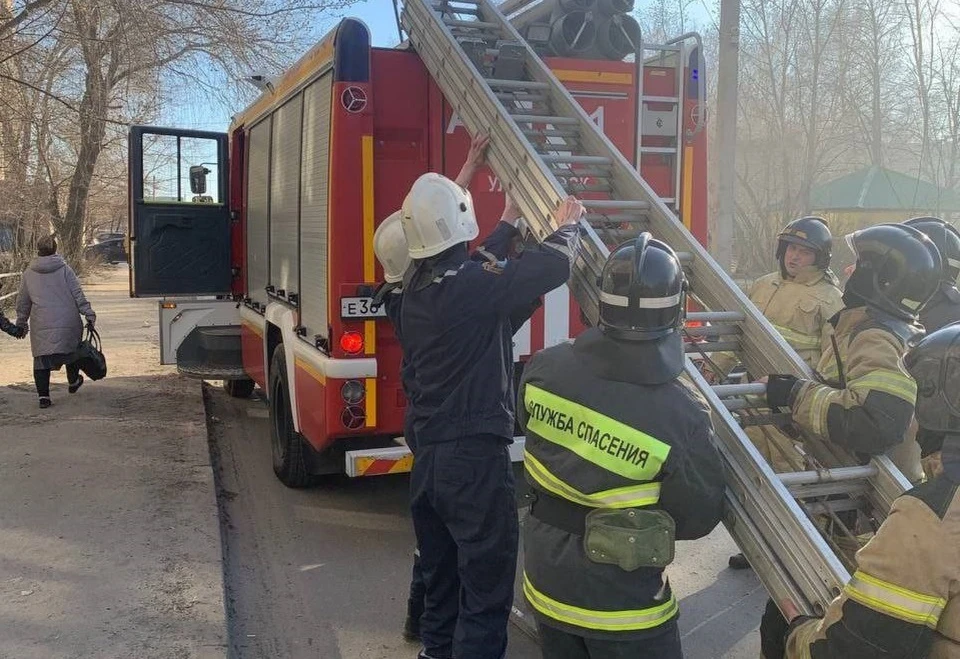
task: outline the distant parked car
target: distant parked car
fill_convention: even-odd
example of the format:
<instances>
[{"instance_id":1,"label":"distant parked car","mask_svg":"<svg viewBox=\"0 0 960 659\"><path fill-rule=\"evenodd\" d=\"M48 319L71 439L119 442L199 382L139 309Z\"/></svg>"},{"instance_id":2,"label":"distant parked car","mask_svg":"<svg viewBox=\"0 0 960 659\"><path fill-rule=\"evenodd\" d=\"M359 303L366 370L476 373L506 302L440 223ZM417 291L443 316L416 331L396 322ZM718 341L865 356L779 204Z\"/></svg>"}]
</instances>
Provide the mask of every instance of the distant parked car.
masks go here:
<instances>
[{"instance_id":1,"label":"distant parked car","mask_svg":"<svg viewBox=\"0 0 960 659\"><path fill-rule=\"evenodd\" d=\"M127 261L127 257L125 245L125 234L121 233L101 233L96 236L93 242L85 248L85 255L89 258L97 258L110 264Z\"/></svg>"}]
</instances>

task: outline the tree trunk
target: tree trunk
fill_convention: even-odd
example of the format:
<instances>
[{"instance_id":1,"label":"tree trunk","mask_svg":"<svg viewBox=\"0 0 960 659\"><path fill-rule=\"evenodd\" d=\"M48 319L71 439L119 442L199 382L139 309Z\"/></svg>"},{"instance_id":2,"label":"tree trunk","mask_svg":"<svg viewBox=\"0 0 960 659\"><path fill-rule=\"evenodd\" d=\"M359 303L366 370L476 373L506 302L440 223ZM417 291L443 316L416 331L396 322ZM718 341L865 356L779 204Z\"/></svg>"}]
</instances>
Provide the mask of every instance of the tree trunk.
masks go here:
<instances>
[{"instance_id":1,"label":"tree trunk","mask_svg":"<svg viewBox=\"0 0 960 659\"><path fill-rule=\"evenodd\" d=\"M81 255L83 244L83 232L90 187L97 161L101 153L105 132L105 117L107 110L106 84L99 71L91 69L96 63L88 62L88 67L85 92L79 107L80 144L78 152L76 167L70 182L65 212L58 222L57 231L61 239L61 248L66 257L74 261Z\"/></svg>"}]
</instances>

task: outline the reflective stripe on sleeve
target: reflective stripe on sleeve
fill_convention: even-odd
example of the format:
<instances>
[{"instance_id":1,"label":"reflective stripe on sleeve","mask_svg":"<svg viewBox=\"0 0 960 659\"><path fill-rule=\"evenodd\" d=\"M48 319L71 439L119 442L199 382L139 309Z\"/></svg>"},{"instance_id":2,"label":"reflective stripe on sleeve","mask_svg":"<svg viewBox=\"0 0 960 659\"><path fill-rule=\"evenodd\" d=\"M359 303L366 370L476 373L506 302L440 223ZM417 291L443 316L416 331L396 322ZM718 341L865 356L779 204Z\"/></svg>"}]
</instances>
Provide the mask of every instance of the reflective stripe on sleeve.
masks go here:
<instances>
[{"instance_id":1,"label":"reflective stripe on sleeve","mask_svg":"<svg viewBox=\"0 0 960 659\"><path fill-rule=\"evenodd\" d=\"M657 481L592 493L583 493L558 478L528 451L524 452L524 467L528 475L545 490L560 498L588 507L623 508L631 508L655 505L659 500L661 485Z\"/></svg>"},{"instance_id":2,"label":"reflective stripe on sleeve","mask_svg":"<svg viewBox=\"0 0 960 659\"><path fill-rule=\"evenodd\" d=\"M858 570L844 589L848 597L869 608L890 616L913 624L924 625L935 630L946 604L946 599L913 591L878 578Z\"/></svg>"},{"instance_id":3,"label":"reflective stripe on sleeve","mask_svg":"<svg viewBox=\"0 0 960 659\"><path fill-rule=\"evenodd\" d=\"M775 328L791 346L798 350L804 349L806 350L820 348L820 337L809 335L793 330L789 328L774 324Z\"/></svg>"},{"instance_id":4,"label":"reflective stripe on sleeve","mask_svg":"<svg viewBox=\"0 0 960 659\"><path fill-rule=\"evenodd\" d=\"M873 371L848 383L848 388L852 390L866 389L884 392L903 399L912 404L916 401L917 387L913 379L899 371L883 369Z\"/></svg>"},{"instance_id":5,"label":"reflective stripe on sleeve","mask_svg":"<svg viewBox=\"0 0 960 659\"><path fill-rule=\"evenodd\" d=\"M596 611L585 609L558 601L537 590L525 572L523 583L524 593L532 607L545 616L566 624L586 629L605 631L633 631L651 629L670 621L678 613L678 606L673 594L666 602L646 609L613 611Z\"/></svg>"},{"instance_id":6,"label":"reflective stripe on sleeve","mask_svg":"<svg viewBox=\"0 0 960 659\"><path fill-rule=\"evenodd\" d=\"M645 433L582 405L570 401L531 384L525 386L524 405L528 413L527 429L546 440L569 450L584 459L606 470L635 481L651 481L658 475L670 451L670 446Z\"/></svg>"},{"instance_id":7,"label":"reflective stripe on sleeve","mask_svg":"<svg viewBox=\"0 0 960 659\"><path fill-rule=\"evenodd\" d=\"M829 395L837 390L825 385L815 384L811 388L812 390L810 394L811 398L809 406L808 430L819 436L826 436L826 414L829 402Z\"/></svg>"}]
</instances>

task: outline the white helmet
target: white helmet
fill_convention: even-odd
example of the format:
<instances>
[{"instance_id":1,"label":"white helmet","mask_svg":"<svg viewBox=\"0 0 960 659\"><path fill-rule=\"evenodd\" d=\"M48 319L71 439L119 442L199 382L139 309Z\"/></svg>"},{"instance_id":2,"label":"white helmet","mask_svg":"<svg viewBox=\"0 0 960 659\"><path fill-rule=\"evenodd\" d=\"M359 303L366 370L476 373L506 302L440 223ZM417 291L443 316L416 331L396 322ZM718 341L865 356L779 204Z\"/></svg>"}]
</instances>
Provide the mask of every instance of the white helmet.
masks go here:
<instances>
[{"instance_id":1,"label":"white helmet","mask_svg":"<svg viewBox=\"0 0 960 659\"><path fill-rule=\"evenodd\" d=\"M435 173L427 173L418 178L403 202L401 219L408 244L410 258L423 259L436 255L457 244L475 239L479 233L470 193L446 177Z\"/></svg>"},{"instance_id":2,"label":"white helmet","mask_svg":"<svg viewBox=\"0 0 960 659\"><path fill-rule=\"evenodd\" d=\"M389 216L378 226L374 235L373 244L375 254L383 268L385 281L389 283L400 282L411 261L406 240L401 222L401 211L396 211Z\"/></svg>"}]
</instances>

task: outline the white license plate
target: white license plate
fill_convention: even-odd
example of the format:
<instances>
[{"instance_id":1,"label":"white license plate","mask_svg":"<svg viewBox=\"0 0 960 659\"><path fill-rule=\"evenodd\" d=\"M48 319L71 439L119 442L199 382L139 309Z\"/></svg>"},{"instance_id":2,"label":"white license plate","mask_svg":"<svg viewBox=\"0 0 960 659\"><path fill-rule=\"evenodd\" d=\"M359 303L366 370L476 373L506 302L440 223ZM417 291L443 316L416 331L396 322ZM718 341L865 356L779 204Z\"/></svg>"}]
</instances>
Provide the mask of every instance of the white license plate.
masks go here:
<instances>
[{"instance_id":1,"label":"white license plate","mask_svg":"<svg viewBox=\"0 0 960 659\"><path fill-rule=\"evenodd\" d=\"M345 297L341 299L341 318L386 318L385 306L374 304L373 298L369 297Z\"/></svg>"}]
</instances>

